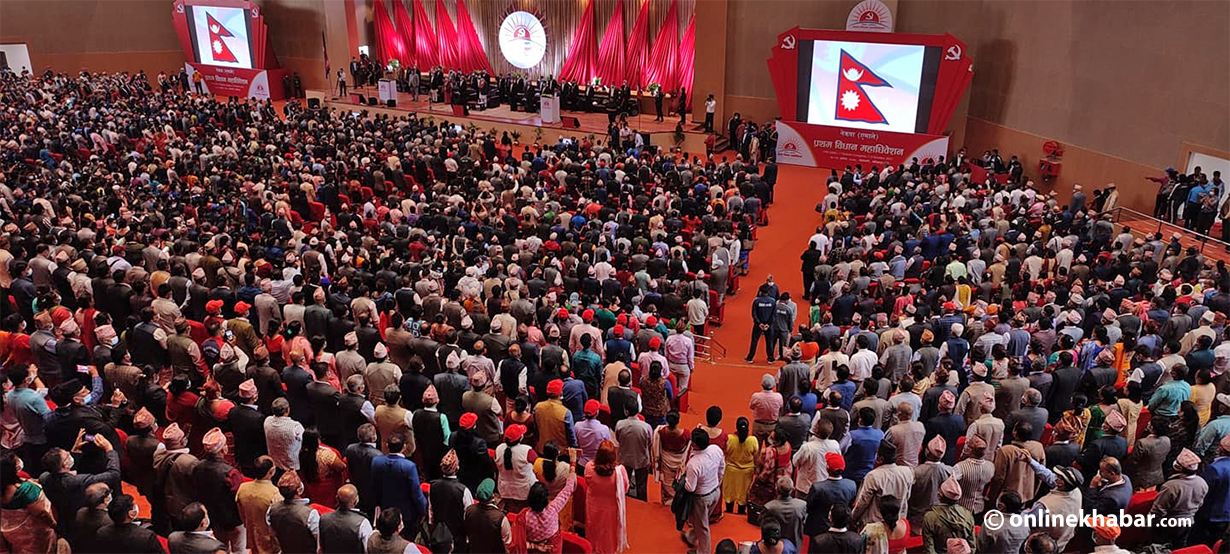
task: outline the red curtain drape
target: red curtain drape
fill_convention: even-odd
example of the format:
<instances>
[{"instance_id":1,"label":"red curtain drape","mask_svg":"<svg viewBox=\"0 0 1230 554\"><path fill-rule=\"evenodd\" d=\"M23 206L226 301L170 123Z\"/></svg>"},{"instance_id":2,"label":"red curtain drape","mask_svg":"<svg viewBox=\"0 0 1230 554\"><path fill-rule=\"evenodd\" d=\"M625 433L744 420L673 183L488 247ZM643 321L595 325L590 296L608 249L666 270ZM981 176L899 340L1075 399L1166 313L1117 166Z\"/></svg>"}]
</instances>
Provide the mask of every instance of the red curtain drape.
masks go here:
<instances>
[{"instance_id":1,"label":"red curtain drape","mask_svg":"<svg viewBox=\"0 0 1230 554\"><path fill-rule=\"evenodd\" d=\"M575 30L570 47L560 74L560 80L569 80L581 83L589 83L594 75L597 64L597 52L594 27L594 0L589 0Z\"/></svg>"},{"instance_id":2,"label":"red curtain drape","mask_svg":"<svg viewBox=\"0 0 1230 554\"><path fill-rule=\"evenodd\" d=\"M645 80L647 84L659 83L667 93L676 91L678 84L677 74L678 52L678 19L676 2L672 1L647 60L645 70Z\"/></svg>"},{"instance_id":3,"label":"red curtain drape","mask_svg":"<svg viewBox=\"0 0 1230 554\"><path fill-rule=\"evenodd\" d=\"M596 74L604 84L619 86L625 77L624 7L624 0L618 0L614 11L605 31L599 47Z\"/></svg>"},{"instance_id":4,"label":"red curtain drape","mask_svg":"<svg viewBox=\"0 0 1230 554\"><path fill-rule=\"evenodd\" d=\"M399 40L402 42L402 54L396 57L402 64L412 67L414 63L415 56L413 47L414 41L414 28L410 17L402 0L393 0L393 18L397 28ZM378 3L382 3L382 0L377 0Z\"/></svg>"},{"instance_id":5,"label":"red curtain drape","mask_svg":"<svg viewBox=\"0 0 1230 554\"><path fill-rule=\"evenodd\" d=\"M695 57L695 17L693 14L681 40L679 49L678 76L679 85L687 91L687 104L686 108L690 108L693 103L694 96L693 91L693 72Z\"/></svg>"},{"instance_id":6,"label":"red curtain drape","mask_svg":"<svg viewBox=\"0 0 1230 554\"><path fill-rule=\"evenodd\" d=\"M382 63L394 58L401 59L405 54L405 46L403 41L388 14L383 0L375 0L373 23L376 39L376 57Z\"/></svg>"},{"instance_id":7,"label":"red curtain drape","mask_svg":"<svg viewBox=\"0 0 1230 554\"><path fill-rule=\"evenodd\" d=\"M464 71L472 71L480 69L484 69L491 73L491 67L464 0L457 0L456 9L456 28L458 37L457 46L457 57L458 67Z\"/></svg>"},{"instance_id":8,"label":"red curtain drape","mask_svg":"<svg viewBox=\"0 0 1230 554\"><path fill-rule=\"evenodd\" d=\"M412 48L414 52L414 58L420 69L429 69L439 64L439 58L436 51L437 40L426 11L420 0L413 0L414 22L414 40Z\"/></svg>"},{"instance_id":9,"label":"red curtain drape","mask_svg":"<svg viewBox=\"0 0 1230 554\"><path fill-rule=\"evenodd\" d=\"M435 15L437 42L437 51L440 64L447 68L458 68L456 47L458 43L457 31L454 27L443 0L436 0L435 7Z\"/></svg>"},{"instance_id":10,"label":"red curtain drape","mask_svg":"<svg viewBox=\"0 0 1230 554\"><path fill-rule=\"evenodd\" d=\"M624 75L631 85L639 90L648 82L644 78L648 48L648 34L649 0L640 0L642 4L638 15L633 25L627 44Z\"/></svg>"}]
</instances>

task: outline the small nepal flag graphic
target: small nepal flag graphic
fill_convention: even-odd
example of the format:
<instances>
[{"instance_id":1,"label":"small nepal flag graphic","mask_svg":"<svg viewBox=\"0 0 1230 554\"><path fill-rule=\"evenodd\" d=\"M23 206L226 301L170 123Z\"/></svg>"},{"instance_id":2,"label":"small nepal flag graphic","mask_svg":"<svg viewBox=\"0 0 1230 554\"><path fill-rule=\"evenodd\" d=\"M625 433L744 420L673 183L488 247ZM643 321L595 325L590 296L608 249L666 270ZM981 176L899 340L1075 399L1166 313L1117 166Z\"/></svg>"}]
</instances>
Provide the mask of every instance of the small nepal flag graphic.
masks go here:
<instances>
[{"instance_id":1,"label":"small nepal flag graphic","mask_svg":"<svg viewBox=\"0 0 1230 554\"><path fill-rule=\"evenodd\" d=\"M217 62L221 62L238 63L237 59L222 37L233 37L234 35L214 18L212 14L206 14L212 59Z\"/></svg>"},{"instance_id":2,"label":"small nepal flag graphic","mask_svg":"<svg viewBox=\"0 0 1230 554\"><path fill-rule=\"evenodd\" d=\"M874 104L863 87L893 87L890 84L842 49L840 59L835 120L841 120L874 123L889 123L881 112Z\"/></svg>"}]
</instances>

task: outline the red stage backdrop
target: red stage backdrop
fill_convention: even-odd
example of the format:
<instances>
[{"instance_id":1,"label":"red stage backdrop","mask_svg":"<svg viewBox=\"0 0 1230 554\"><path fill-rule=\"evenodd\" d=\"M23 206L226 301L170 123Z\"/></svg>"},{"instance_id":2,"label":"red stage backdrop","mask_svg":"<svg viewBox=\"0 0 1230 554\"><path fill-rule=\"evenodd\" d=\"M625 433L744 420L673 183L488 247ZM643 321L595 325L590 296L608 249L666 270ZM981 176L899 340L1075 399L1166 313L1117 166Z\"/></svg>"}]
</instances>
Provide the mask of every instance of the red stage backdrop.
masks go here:
<instances>
[{"instance_id":1,"label":"red stage backdrop","mask_svg":"<svg viewBox=\"0 0 1230 554\"><path fill-rule=\"evenodd\" d=\"M780 121L777 125L779 136L776 153L778 163L835 169L862 163L865 169L872 165L882 167L890 165L908 164L916 156L920 162L928 158L934 159L946 155L948 147L948 137L924 134L911 134L806 124Z\"/></svg>"}]
</instances>

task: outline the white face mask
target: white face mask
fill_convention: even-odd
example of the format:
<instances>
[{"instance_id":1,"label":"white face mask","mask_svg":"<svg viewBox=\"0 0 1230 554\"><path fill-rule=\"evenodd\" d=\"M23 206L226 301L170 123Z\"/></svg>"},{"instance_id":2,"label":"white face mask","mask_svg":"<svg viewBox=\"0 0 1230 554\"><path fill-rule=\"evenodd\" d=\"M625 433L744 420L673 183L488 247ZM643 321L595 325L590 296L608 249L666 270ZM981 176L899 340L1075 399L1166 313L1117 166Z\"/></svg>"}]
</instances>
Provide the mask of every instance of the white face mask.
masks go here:
<instances>
[{"instance_id":1,"label":"white face mask","mask_svg":"<svg viewBox=\"0 0 1230 554\"><path fill-rule=\"evenodd\" d=\"M131 515L132 520L137 520L140 516L140 509L139 505L134 505L134 506L132 510Z\"/></svg>"}]
</instances>

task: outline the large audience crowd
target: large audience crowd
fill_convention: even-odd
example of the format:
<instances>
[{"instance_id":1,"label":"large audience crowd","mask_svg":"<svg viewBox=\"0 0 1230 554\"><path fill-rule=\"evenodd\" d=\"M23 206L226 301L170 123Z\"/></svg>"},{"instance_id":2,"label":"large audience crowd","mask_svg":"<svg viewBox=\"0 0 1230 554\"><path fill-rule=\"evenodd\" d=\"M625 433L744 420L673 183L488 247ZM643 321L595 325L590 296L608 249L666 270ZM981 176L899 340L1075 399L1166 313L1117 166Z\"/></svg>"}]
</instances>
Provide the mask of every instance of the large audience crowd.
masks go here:
<instances>
[{"instance_id":1,"label":"large audience crowd","mask_svg":"<svg viewBox=\"0 0 1230 554\"><path fill-rule=\"evenodd\" d=\"M700 344L736 283L773 196L777 166L749 157L702 159L636 145L585 141L523 147L496 133L413 116L375 117L194 95L173 87L155 91L141 74L54 74L4 75L0 135L0 360L4 368L2 543L11 552L352 553L627 552L627 503L648 501L651 474L683 540L662 551L793 553L1125 552L1119 543L1174 548L1224 541L1230 519L1230 274L1173 238L1121 231L1080 195L1066 205L1015 174L1005 183L968 181L970 164L994 164L998 156L833 172L801 265L804 287L793 296L770 279L754 292L749 362L763 339L768 360L786 362L763 377L743 417L709 406L697 428L680 425ZM1045 515L1114 514L1141 507L1170 522L1143 533L1105 518L1068 525L1035 524ZM740 545L711 537L710 524L724 517L745 517L760 527L760 539Z\"/></svg>"}]
</instances>

